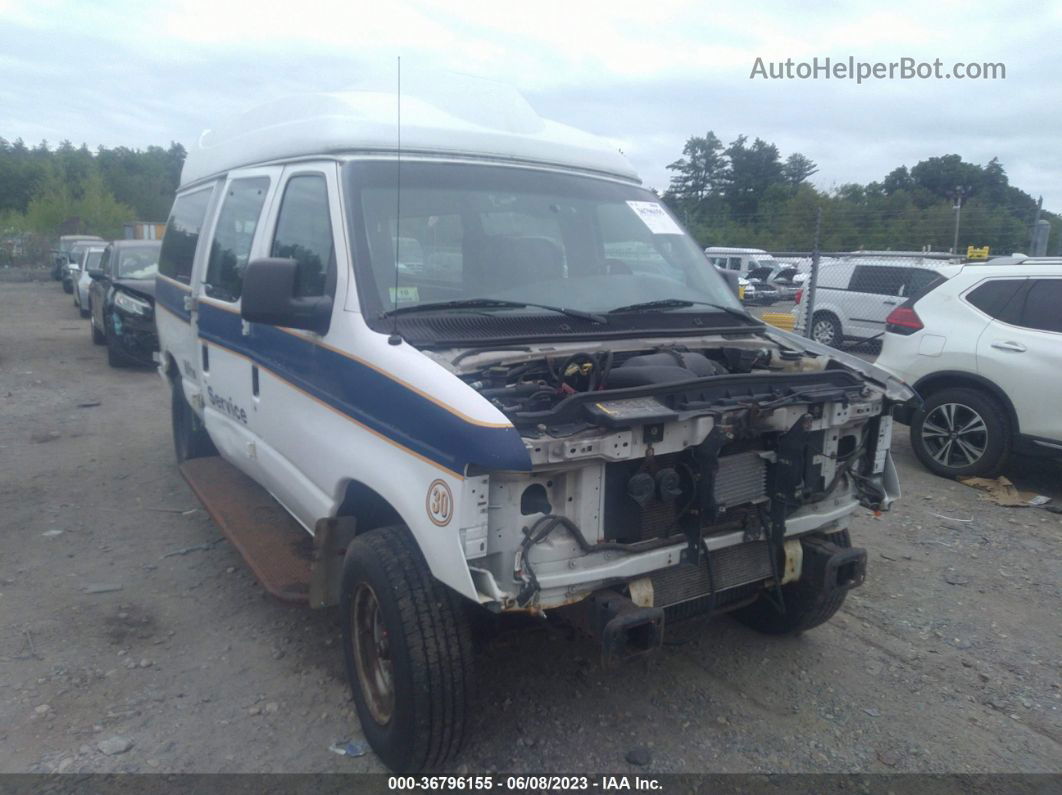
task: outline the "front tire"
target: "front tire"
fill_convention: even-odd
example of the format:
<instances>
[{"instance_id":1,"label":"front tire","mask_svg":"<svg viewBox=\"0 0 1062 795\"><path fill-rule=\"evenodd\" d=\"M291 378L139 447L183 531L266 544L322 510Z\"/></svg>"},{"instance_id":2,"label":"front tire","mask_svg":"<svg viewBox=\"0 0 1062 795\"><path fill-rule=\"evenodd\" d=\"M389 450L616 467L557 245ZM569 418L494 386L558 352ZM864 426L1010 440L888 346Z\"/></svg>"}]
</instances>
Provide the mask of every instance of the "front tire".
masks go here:
<instances>
[{"instance_id":1,"label":"front tire","mask_svg":"<svg viewBox=\"0 0 1062 795\"><path fill-rule=\"evenodd\" d=\"M97 345L102 345L106 343L106 336L97 329L92 314L92 304L90 300L89 305L90 329L92 342Z\"/></svg>"},{"instance_id":2,"label":"front tire","mask_svg":"<svg viewBox=\"0 0 1062 795\"><path fill-rule=\"evenodd\" d=\"M178 377L171 385L171 423L175 452L178 464L190 459L206 457L217 455L217 451L201 421L186 400Z\"/></svg>"},{"instance_id":3,"label":"front tire","mask_svg":"<svg viewBox=\"0 0 1062 795\"><path fill-rule=\"evenodd\" d=\"M832 314L825 312L816 312L813 319L811 337L815 341L828 346L837 347L843 342L843 331L839 320Z\"/></svg>"},{"instance_id":4,"label":"front tire","mask_svg":"<svg viewBox=\"0 0 1062 795\"><path fill-rule=\"evenodd\" d=\"M109 329L105 335L105 339L107 350L107 359L110 366L116 368L122 368L130 366L133 363L129 356L121 350L120 345L113 330Z\"/></svg>"},{"instance_id":5,"label":"front tire","mask_svg":"<svg viewBox=\"0 0 1062 795\"><path fill-rule=\"evenodd\" d=\"M472 682L472 646L468 623L458 595L434 579L409 530L403 526L379 527L354 539L348 547L344 564L340 610L347 672L363 731L374 751L396 773L411 773L440 766L460 751L467 719L467 700Z\"/></svg>"},{"instance_id":6,"label":"front tire","mask_svg":"<svg viewBox=\"0 0 1062 795\"><path fill-rule=\"evenodd\" d=\"M920 461L929 471L942 477L995 476L1003 466L1009 456L1011 445L1011 432L1005 411L995 399L978 390L967 388L949 388L932 393L911 418L910 437L912 448Z\"/></svg>"},{"instance_id":7,"label":"front tire","mask_svg":"<svg viewBox=\"0 0 1062 795\"><path fill-rule=\"evenodd\" d=\"M756 602L737 610L732 614L738 621L763 634L776 635L797 634L814 628L830 620L844 603L848 590L840 590L824 593L821 582L811 582L805 577L781 587L785 610L782 614L763 594ZM851 547L850 535L846 529L825 537L831 542L846 549Z\"/></svg>"}]
</instances>

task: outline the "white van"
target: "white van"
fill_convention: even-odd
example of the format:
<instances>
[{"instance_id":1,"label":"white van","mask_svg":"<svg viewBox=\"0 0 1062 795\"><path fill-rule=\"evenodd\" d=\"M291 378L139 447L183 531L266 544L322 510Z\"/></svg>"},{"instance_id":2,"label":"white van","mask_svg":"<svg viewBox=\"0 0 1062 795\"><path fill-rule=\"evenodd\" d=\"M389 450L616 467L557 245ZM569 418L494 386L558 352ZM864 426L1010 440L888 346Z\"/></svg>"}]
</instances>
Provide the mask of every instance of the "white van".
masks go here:
<instances>
[{"instance_id":1,"label":"white van","mask_svg":"<svg viewBox=\"0 0 1062 795\"><path fill-rule=\"evenodd\" d=\"M272 103L204 136L189 152L162 247L157 288L160 372L171 389L175 448L184 468L214 453L264 487L314 539L314 606L340 604L347 669L365 736L386 764L402 772L438 765L461 744L471 679L470 611L511 611L564 617L601 640L606 660L639 654L660 646L665 621L725 610L766 633L799 632L827 620L864 575L865 551L850 546L847 521L859 504L886 509L899 493L889 451L891 406L914 393L872 366L765 325L746 314L719 274L613 145L536 116L520 96L494 86L485 95L473 86L441 103L404 95L399 157L393 95L370 93L318 95Z\"/></svg>"},{"instance_id":2,"label":"white van","mask_svg":"<svg viewBox=\"0 0 1062 795\"><path fill-rule=\"evenodd\" d=\"M838 346L847 341L864 342L882 337L885 333L886 319L892 310L910 296L919 292L941 276L950 276L959 271L959 265L943 260L918 256L908 257L861 255L836 258L824 258L820 261L810 337L825 345ZM798 328L804 328L807 322L807 303L801 292L792 311Z\"/></svg>"},{"instance_id":3,"label":"white van","mask_svg":"<svg viewBox=\"0 0 1062 795\"><path fill-rule=\"evenodd\" d=\"M705 254L711 263L722 270L735 271L745 277L751 270L763 267L772 267L780 264L773 256L761 249L711 246L704 249Z\"/></svg>"}]
</instances>

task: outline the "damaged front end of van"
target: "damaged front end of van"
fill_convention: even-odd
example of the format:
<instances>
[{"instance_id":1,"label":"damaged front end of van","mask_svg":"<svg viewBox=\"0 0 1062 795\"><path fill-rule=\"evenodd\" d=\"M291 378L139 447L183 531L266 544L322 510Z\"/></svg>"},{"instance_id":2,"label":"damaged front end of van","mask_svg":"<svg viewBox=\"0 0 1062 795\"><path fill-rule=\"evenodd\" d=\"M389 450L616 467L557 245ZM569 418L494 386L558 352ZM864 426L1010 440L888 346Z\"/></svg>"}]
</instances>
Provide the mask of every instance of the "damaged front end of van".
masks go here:
<instances>
[{"instance_id":1,"label":"damaged front end of van","mask_svg":"<svg viewBox=\"0 0 1062 795\"><path fill-rule=\"evenodd\" d=\"M468 564L482 602L498 610L557 611L601 640L607 658L621 658L659 646L666 621L730 610L764 631L805 629L827 619L865 575L866 551L850 545L848 520L859 507L884 512L900 494L890 450L892 405L908 400L911 390L871 366L774 329L749 327L746 333L644 342L531 345L524 351L440 350L429 354L501 411L521 434L531 463L530 471L473 472L469 483L487 496L482 526L462 528L463 544L472 551Z\"/></svg>"}]
</instances>

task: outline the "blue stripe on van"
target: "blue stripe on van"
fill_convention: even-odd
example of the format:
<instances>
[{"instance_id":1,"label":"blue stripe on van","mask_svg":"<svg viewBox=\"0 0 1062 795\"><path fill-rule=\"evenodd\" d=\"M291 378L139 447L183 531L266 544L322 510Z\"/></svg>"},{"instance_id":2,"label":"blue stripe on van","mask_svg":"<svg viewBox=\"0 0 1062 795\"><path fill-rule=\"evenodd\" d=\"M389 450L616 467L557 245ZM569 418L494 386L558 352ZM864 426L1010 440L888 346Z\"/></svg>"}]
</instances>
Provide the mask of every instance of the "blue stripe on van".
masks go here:
<instances>
[{"instance_id":1,"label":"blue stripe on van","mask_svg":"<svg viewBox=\"0 0 1062 795\"><path fill-rule=\"evenodd\" d=\"M530 458L518 431L512 427L484 427L469 422L371 367L302 338L267 325L253 324L249 335L243 336L240 316L200 302L198 306L198 333L203 339L249 358L293 385L397 444L455 473L463 475L470 463L488 469L526 471L531 469Z\"/></svg>"},{"instance_id":2,"label":"blue stripe on van","mask_svg":"<svg viewBox=\"0 0 1062 795\"><path fill-rule=\"evenodd\" d=\"M155 303L187 322L191 321L190 311L184 307L184 298L191 294L189 288L182 288L170 280L160 277L156 277L155 284Z\"/></svg>"}]
</instances>

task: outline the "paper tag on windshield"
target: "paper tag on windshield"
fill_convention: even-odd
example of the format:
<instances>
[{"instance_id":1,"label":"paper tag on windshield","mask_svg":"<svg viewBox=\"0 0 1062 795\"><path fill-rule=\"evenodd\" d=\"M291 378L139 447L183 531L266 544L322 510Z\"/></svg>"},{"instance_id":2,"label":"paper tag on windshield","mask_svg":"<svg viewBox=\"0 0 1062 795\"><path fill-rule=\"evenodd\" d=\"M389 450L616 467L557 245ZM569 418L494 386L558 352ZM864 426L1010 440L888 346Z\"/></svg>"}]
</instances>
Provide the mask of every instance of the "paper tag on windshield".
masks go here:
<instances>
[{"instance_id":1,"label":"paper tag on windshield","mask_svg":"<svg viewBox=\"0 0 1062 795\"><path fill-rule=\"evenodd\" d=\"M389 287L389 297L392 304L397 303L413 303L419 301L419 289L415 286L400 286L397 290L397 295L395 287Z\"/></svg>"},{"instance_id":2,"label":"paper tag on windshield","mask_svg":"<svg viewBox=\"0 0 1062 795\"><path fill-rule=\"evenodd\" d=\"M638 201L627 201L628 205L645 224L653 234L682 234L681 229L675 221L666 211L662 205L656 202Z\"/></svg>"}]
</instances>

